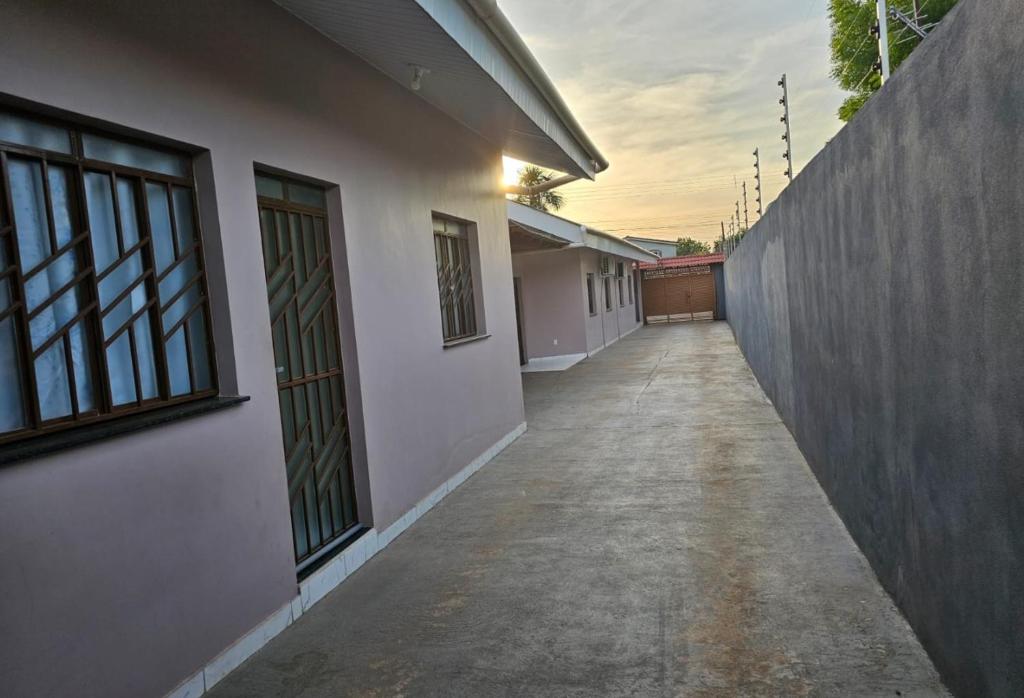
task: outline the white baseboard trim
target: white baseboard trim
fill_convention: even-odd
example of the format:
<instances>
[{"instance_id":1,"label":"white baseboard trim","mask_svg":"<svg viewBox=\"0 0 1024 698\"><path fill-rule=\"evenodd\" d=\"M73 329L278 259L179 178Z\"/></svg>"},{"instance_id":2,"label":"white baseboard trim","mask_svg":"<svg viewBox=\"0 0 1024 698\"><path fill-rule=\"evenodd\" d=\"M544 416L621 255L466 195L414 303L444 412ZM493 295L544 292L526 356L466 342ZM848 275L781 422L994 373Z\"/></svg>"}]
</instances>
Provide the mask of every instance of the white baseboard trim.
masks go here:
<instances>
[{"instance_id":1,"label":"white baseboard trim","mask_svg":"<svg viewBox=\"0 0 1024 698\"><path fill-rule=\"evenodd\" d=\"M587 357L587 353L581 353L577 354L572 354L533 358L529 360L527 364L521 367L521 373L544 372L555 372L567 370Z\"/></svg>"},{"instance_id":2,"label":"white baseboard trim","mask_svg":"<svg viewBox=\"0 0 1024 698\"><path fill-rule=\"evenodd\" d=\"M372 528L299 585L299 594L218 655L203 668L184 681L167 694L167 698L196 698L202 695L286 628L370 559L406 531L411 525L490 461L526 431L528 425L524 422L489 448L465 467L428 495L382 532Z\"/></svg>"}]
</instances>

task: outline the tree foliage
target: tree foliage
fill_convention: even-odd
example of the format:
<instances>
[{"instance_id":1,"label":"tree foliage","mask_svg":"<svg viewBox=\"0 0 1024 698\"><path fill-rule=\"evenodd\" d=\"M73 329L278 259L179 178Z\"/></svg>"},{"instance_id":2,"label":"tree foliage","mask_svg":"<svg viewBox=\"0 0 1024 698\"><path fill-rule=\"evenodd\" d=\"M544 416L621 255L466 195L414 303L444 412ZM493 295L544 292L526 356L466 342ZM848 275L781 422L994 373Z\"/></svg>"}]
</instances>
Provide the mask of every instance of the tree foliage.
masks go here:
<instances>
[{"instance_id":1,"label":"tree foliage","mask_svg":"<svg viewBox=\"0 0 1024 698\"><path fill-rule=\"evenodd\" d=\"M737 244L741 241L747 232L747 229L741 226L739 232L715 240L713 249L716 254L724 251L726 244L733 242Z\"/></svg>"},{"instance_id":2,"label":"tree foliage","mask_svg":"<svg viewBox=\"0 0 1024 698\"><path fill-rule=\"evenodd\" d=\"M549 191L531 195L520 194L514 197L515 201L541 211L560 210L566 203L564 195L554 190ZM550 181L554 178L554 174L539 167L531 165L526 165L519 172L519 185L525 187L535 186Z\"/></svg>"},{"instance_id":3,"label":"tree foliage","mask_svg":"<svg viewBox=\"0 0 1024 698\"><path fill-rule=\"evenodd\" d=\"M847 122L881 85L881 79L874 67L879 58L878 39L870 33L876 22L877 0L829 0L829 14L832 28L831 45L831 75L844 90L852 93L839 108L839 118ZM890 64L894 72L921 41L911 30L898 21L888 18ZM956 4L957 0L919 0L918 4L922 11L922 24L938 22ZM895 7L912 18L914 14L914 0L889 0L889 7Z\"/></svg>"},{"instance_id":4,"label":"tree foliage","mask_svg":"<svg viewBox=\"0 0 1024 698\"><path fill-rule=\"evenodd\" d=\"M676 243L676 256L706 255L711 253L711 249L708 243L696 240L689 237L684 238L680 237Z\"/></svg>"}]
</instances>

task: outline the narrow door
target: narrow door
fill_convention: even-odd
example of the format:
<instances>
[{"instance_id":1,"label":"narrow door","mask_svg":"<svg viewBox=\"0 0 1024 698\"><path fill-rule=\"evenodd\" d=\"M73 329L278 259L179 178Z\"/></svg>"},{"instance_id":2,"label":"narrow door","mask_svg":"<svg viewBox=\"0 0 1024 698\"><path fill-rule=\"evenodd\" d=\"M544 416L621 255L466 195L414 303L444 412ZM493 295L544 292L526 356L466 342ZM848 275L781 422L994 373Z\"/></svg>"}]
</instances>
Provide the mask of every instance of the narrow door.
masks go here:
<instances>
[{"instance_id":1,"label":"narrow door","mask_svg":"<svg viewBox=\"0 0 1024 698\"><path fill-rule=\"evenodd\" d=\"M514 295L517 330L520 363L521 367L529 362L526 354L523 330L522 311L521 288L521 280L514 276Z\"/></svg>"},{"instance_id":2,"label":"narrow door","mask_svg":"<svg viewBox=\"0 0 1024 698\"><path fill-rule=\"evenodd\" d=\"M257 192L284 445L284 465L287 475L296 561L300 571L326 556L358 529L337 312L324 192L310 185L257 174Z\"/></svg>"}]
</instances>

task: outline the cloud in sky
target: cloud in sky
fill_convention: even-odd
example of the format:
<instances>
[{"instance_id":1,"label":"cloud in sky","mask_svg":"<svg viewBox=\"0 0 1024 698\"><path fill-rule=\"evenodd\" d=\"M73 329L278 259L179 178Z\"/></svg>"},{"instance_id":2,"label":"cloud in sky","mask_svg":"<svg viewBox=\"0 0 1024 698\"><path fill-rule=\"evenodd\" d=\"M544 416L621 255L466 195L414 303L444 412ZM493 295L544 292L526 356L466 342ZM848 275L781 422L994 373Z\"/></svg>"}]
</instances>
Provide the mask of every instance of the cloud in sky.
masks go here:
<instances>
[{"instance_id":1,"label":"cloud in sky","mask_svg":"<svg viewBox=\"0 0 1024 698\"><path fill-rule=\"evenodd\" d=\"M766 205L785 186L779 80L783 71L789 75L795 167L799 171L842 126L835 115L843 96L829 76L829 28L824 0L498 0L502 8L551 77L590 136L612 164L597 182L579 182L562 188L570 203L559 213L614 233L673 239L683 234L709 240L717 236L741 195L738 184L747 179L751 222L756 218L752 151L760 146Z\"/></svg>"}]
</instances>

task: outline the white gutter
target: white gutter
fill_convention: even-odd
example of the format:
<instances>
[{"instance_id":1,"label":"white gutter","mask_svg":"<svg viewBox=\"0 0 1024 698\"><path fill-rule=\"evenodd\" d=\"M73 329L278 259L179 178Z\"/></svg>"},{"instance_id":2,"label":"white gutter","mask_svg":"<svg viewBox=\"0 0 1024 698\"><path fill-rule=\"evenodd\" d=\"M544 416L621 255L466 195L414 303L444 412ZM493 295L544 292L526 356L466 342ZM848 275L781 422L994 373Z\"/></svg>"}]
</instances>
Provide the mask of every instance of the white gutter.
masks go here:
<instances>
[{"instance_id":1,"label":"white gutter","mask_svg":"<svg viewBox=\"0 0 1024 698\"><path fill-rule=\"evenodd\" d=\"M576 119L549 78L507 18L498 7L497 0L463 0L488 28L538 90L541 95L567 128L575 139L591 158L595 175L609 168L609 163L590 139ZM538 193L569 182L565 181L553 185L556 180L544 184L552 186L533 193Z\"/></svg>"}]
</instances>

